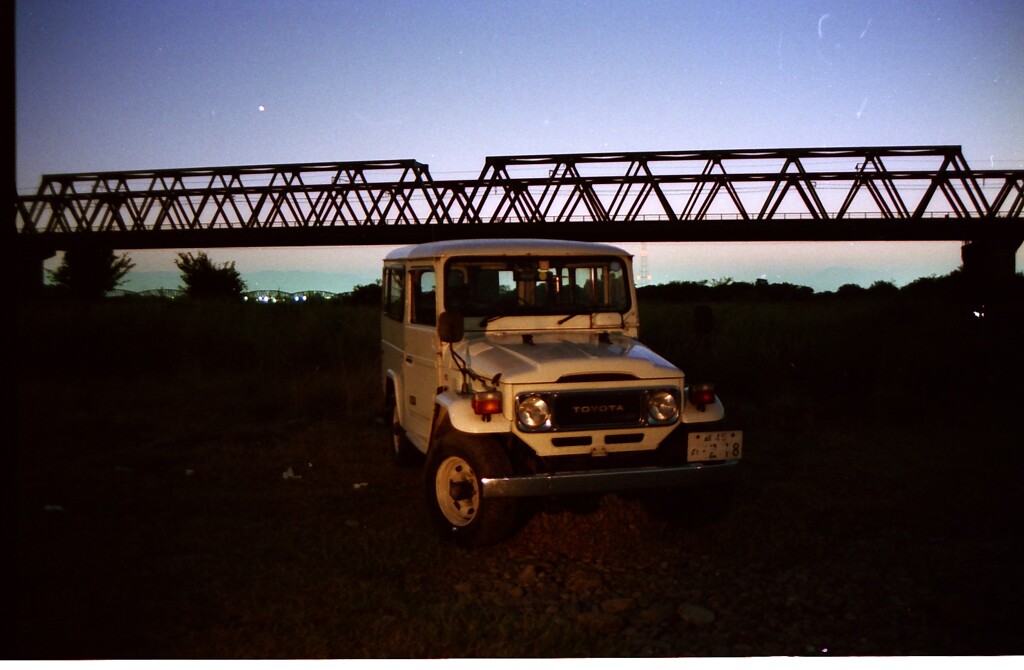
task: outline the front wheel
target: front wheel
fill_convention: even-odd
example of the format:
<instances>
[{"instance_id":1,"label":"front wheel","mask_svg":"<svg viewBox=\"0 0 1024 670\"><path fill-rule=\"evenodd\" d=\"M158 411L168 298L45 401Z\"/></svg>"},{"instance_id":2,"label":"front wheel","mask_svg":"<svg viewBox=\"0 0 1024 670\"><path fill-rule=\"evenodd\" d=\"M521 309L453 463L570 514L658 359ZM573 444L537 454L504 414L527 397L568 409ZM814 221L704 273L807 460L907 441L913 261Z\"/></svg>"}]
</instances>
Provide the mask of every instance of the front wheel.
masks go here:
<instances>
[{"instance_id":1,"label":"front wheel","mask_svg":"<svg viewBox=\"0 0 1024 670\"><path fill-rule=\"evenodd\" d=\"M463 546L483 546L501 541L511 533L514 524L516 504L512 498L484 498L481 479L509 476L512 470L508 457L498 444L485 438L476 438L453 432L443 437L428 455L424 481L427 503L434 521L443 536Z\"/></svg>"}]
</instances>

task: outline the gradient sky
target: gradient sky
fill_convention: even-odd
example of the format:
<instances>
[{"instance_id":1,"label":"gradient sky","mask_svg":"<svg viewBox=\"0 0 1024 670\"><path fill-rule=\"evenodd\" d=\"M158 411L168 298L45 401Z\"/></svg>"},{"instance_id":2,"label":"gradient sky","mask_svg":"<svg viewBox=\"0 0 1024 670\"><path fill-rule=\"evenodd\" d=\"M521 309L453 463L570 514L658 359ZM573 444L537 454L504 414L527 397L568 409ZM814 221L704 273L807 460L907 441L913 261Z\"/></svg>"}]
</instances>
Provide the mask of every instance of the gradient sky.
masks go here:
<instances>
[{"instance_id":1,"label":"gradient sky","mask_svg":"<svg viewBox=\"0 0 1024 670\"><path fill-rule=\"evenodd\" d=\"M16 182L19 193L34 193L42 174L222 165L411 158L427 163L435 179L477 176L487 155L535 153L935 144L960 144L971 167L1024 169L1024 4L1018 0L899 1L649 2L506 2L251 0L18 0L16 4ZM622 245L636 254L646 251L652 281L763 277L831 290L843 283L888 280L903 284L917 277L948 273L959 265L959 244L745 244ZM215 261L234 260L244 276L266 269L260 280L282 284L255 288L344 290L374 280L386 248L210 251ZM130 252L138 270L174 272L174 252Z\"/></svg>"}]
</instances>

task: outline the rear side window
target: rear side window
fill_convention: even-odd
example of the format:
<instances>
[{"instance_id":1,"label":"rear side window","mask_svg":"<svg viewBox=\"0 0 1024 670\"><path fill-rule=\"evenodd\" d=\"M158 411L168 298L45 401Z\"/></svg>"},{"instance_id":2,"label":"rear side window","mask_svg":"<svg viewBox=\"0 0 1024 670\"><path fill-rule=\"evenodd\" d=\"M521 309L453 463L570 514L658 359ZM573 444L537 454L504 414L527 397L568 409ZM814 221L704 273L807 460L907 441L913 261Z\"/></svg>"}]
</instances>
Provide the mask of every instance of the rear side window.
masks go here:
<instances>
[{"instance_id":1,"label":"rear side window","mask_svg":"<svg viewBox=\"0 0 1024 670\"><path fill-rule=\"evenodd\" d=\"M401 322L404 316L405 278L404 268L397 266L385 268L384 272L382 297L383 303L382 307L385 315L394 320Z\"/></svg>"}]
</instances>

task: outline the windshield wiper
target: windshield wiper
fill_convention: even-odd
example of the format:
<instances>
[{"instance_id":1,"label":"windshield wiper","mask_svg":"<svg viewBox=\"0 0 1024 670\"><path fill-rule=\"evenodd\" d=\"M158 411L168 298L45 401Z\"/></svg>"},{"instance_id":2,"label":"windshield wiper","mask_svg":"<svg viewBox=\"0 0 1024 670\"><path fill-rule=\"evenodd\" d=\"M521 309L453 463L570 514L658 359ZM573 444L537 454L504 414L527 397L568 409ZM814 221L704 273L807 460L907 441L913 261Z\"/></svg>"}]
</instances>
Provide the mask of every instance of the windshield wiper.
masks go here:
<instances>
[{"instance_id":1,"label":"windshield wiper","mask_svg":"<svg viewBox=\"0 0 1024 670\"><path fill-rule=\"evenodd\" d=\"M479 327L483 327L491 322L504 317L508 315L500 314L498 315L492 315L484 317L479 323Z\"/></svg>"},{"instance_id":2,"label":"windshield wiper","mask_svg":"<svg viewBox=\"0 0 1024 670\"><path fill-rule=\"evenodd\" d=\"M589 310L583 310L575 312L569 314L558 321L557 320L557 325L561 325L573 318L577 316L590 313Z\"/></svg>"},{"instance_id":3,"label":"windshield wiper","mask_svg":"<svg viewBox=\"0 0 1024 670\"><path fill-rule=\"evenodd\" d=\"M483 318L479 323L479 327L483 327L492 322L510 315L506 314L499 314L497 315L490 315ZM558 321L556 325L561 325L574 317L590 313L590 310L581 310L569 314Z\"/></svg>"}]
</instances>

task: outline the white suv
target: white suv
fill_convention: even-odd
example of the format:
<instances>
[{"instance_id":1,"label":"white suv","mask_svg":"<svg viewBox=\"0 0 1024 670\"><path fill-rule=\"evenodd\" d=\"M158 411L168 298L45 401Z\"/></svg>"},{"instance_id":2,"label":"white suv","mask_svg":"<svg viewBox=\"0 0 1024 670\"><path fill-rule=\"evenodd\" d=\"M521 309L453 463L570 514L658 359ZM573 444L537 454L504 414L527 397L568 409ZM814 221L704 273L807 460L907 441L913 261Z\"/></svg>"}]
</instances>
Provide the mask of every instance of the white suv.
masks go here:
<instances>
[{"instance_id":1,"label":"white suv","mask_svg":"<svg viewBox=\"0 0 1024 670\"><path fill-rule=\"evenodd\" d=\"M687 385L682 371L637 341L638 314L629 253L610 245L545 240L467 240L423 244L399 249L386 256L383 270L382 383L391 424L390 447L398 464L426 463L425 489L431 512L443 534L464 545L481 545L499 541L513 532L518 497L678 486L730 478L742 454L742 432L723 428L724 409L710 384Z\"/></svg>"}]
</instances>

